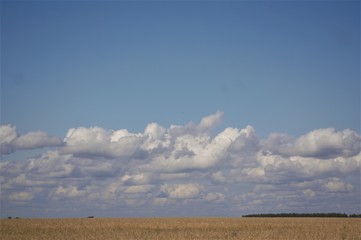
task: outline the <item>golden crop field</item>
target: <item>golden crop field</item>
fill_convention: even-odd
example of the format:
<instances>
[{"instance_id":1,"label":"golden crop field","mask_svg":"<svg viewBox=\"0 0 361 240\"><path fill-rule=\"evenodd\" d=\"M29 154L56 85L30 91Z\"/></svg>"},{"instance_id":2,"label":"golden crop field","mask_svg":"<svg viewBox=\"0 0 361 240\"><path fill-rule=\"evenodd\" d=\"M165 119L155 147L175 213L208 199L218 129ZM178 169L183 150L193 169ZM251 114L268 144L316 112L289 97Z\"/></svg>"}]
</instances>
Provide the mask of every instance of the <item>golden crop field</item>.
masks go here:
<instances>
[{"instance_id":1,"label":"golden crop field","mask_svg":"<svg viewBox=\"0 0 361 240\"><path fill-rule=\"evenodd\" d=\"M241 239L245 240L252 239L273 240L291 239L296 240L315 239L319 240L323 239L327 240L346 239L361 240L361 219L341 218L133 218L118 218L114 219L106 218L95 218L91 219L6 219L0 220L0 239L5 240L36 240L86 240L108 240L112 239L131 240L138 240L142 239L153 240L180 240Z\"/></svg>"}]
</instances>

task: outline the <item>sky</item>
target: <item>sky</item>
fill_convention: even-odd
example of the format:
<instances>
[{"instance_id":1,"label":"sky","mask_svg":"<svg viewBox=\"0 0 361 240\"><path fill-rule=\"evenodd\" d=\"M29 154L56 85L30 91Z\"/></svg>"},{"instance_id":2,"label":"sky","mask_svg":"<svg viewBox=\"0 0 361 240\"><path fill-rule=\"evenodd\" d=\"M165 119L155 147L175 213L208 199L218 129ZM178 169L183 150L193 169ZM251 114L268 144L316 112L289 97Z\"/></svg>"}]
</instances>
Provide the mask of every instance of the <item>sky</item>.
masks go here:
<instances>
[{"instance_id":1,"label":"sky","mask_svg":"<svg viewBox=\"0 0 361 240\"><path fill-rule=\"evenodd\" d=\"M0 195L0 217L82 217L90 215L105 217L182 216L239 216L252 213L303 212L334 212L361 213L360 91L360 1L78 1L1 1L1 36Z\"/></svg>"}]
</instances>

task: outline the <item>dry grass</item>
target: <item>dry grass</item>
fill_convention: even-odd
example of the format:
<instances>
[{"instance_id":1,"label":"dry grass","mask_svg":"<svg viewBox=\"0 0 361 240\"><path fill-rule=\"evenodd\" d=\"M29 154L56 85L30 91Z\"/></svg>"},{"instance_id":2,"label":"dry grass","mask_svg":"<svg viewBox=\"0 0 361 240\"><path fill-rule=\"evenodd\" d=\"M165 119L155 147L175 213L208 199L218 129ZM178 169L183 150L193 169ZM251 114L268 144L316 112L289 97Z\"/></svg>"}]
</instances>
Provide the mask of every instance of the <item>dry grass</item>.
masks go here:
<instances>
[{"instance_id":1,"label":"dry grass","mask_svg":"<svg viewBox=\"0 0 361 240\"><path fill-rule=\"evenodd\" d=\"M0 220L0 239L5 240L15 239L20 240L24 239L29 240L46 240L50 239L55 240L87 239L102 240L116 239L131 240L148 239L167 240L171 239L180 240L190 239L199 240L219 239L223 240L228 239L267 239L271 240L275 239L279 240L284 239L315 239L319 240L323 239L332 240L338 239L361 240L361 219L337 218L171 218L103 219L24 219Z\"/></svg>"}]
</instances>

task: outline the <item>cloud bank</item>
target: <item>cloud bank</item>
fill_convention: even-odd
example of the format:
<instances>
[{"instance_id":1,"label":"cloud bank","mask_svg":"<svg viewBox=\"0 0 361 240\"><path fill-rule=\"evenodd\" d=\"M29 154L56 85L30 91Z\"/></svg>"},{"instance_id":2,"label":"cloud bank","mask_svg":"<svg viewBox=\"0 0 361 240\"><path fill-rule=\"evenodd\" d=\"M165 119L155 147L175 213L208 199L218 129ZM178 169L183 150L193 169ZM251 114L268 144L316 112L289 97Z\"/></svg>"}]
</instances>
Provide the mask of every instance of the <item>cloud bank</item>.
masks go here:
<instances>
[{"instance_id":1,"label":"cloud bank","mask_svg":"<svg viewBox=\"0 0 361 240\"><path fill-rule=\"evenodd\" d=\"M31 132L24 135L18 135L14 126L8 125L2 125L0 128L0 155L13 153L15 151L20 150L31 149L61 146L62 144L62 140L56 137L50 136L46 133L41 131Z\"/></svg>"},{"instance_id":2,"label":"cloud bank","mask_svg":"<svg viewBox=\"0 0 361 240\"><path fill-rule=\"evenodd\" d=\"M18 161L1 161L0 172L2 215L51 216L84 216L88 215L113 216L166 216L183 215L187 216L204 215L238 216L246 213L265 212L335 212L360 212L360 167L361 163L360 144L360 134L348 129L340 131L331 128L317 129L296 138L284 134L272 133L265 139L259 139L253 127L248 125L242 129L228 127L216 134L212 131L222 120L223 112L217 112L203 118L198 124L190 123L183 126L173 125L167 128L155 123L148 124L142 133L131 133L127 129L111 130L98 127L86 128L82 127L69 129L62 141L43 132L32 132L19 136L14 126L6 125L0 127L1 154L5 156L19 150L47 147L53 147L41 155Z\"/></svg>"}]
</instances>

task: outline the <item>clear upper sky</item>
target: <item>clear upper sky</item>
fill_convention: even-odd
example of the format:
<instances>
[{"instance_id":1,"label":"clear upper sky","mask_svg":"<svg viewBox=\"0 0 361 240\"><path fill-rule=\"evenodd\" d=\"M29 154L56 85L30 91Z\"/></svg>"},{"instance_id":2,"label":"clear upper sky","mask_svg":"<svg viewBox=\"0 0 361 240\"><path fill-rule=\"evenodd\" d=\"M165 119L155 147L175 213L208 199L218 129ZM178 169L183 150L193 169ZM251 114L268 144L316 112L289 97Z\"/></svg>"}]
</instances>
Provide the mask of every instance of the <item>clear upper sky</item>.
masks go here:
<instances>
[{"instance_id":1,"label":"clear upper sky","mask_svg":"<svg viewBox=\"0 0 361 240\"><path fill-rule=\"evenodd\" d=\"M157 122L165 126L199 120L204 116L219 110L225 112L223 124L227 126L241 127L249 123L256 128L259 135L265 136L272 132L284 132L295 136L320 127L350 128L359 131L360 119L360 9L358 1L336 2L238 1L137 2L65 1L49 2L45 1L15 2L1 1L1 124L15 124L19 131L43 130L55 135L64 135L68 128L82 126L102 126L110 129L127 128L134 131L142 131L148 122Z\"/></svg>"},{"instance_id":2,"label":"clear upper sky","mask_svg":"<svg viewBox=\"0 0 361 240\"><path fill-rule=\"evenodd\" d=\"M238 216L249 213L290 212L333 212L360 213L360 173L361 163L360 140L360 1L1 1L1 101L0 136L0 218L11 216L27 217L142 216Z\"/></svg>"}]
</instances>

